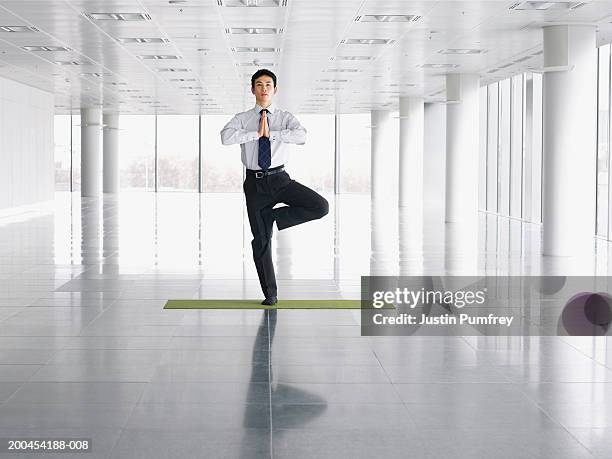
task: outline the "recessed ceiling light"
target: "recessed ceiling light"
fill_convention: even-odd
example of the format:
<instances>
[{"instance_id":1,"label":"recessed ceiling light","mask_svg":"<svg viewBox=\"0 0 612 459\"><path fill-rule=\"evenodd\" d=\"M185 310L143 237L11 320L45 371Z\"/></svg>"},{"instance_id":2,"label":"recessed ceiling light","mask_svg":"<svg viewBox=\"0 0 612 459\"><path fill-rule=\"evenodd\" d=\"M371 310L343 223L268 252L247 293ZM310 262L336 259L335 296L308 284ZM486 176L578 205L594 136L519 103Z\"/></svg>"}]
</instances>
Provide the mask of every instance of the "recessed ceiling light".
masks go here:
<instances>
[{"instance_id":1,"label":"recessed ceiling light","mask_svg":"<svg viewBox=\"0 0 612 459\"><path fill-rule=\"evenodd\" d=\"M524 1L516 3L509 7L509 9L514 10L573 10L583 6L588 2L564 1Z\"/></svg>"},{"instance_id":2,"label":"recessed ceiling light","mask_svg":"<svg viewBox=\"0 0 612 459\"><path fill-rule=\"evenodd\" d=\"M99 78L103 76L101 73L95 72L88 72L86 73L80 73L79 75L82 77L97 77Z\"/></svg>"},{"instance_id":3,"label":"recessed ceiling light","mask_svg":"<svg viewBox=\"0 0 612 459\"><path fill-rule=\"evenodd\" d=\"M85 16L93 20L104 20L127 21L144 21L151 20L151 16L147 14L143 13L84 13Z\"/></svg>"},{"instance_id":4,"label":"recessed ceiling light","mask_svg":"<svg viewBox=\"0 0 612 459\"><path fill-rule=\"evenodd\" d=\"M217 0L218 6L229 7L272 7L287 6L287 0Z\"/></svg>"},{"instance_id":5,"label":"recessed ceiling light","mask_svg":"<svg viewBox=\"0 0 612 459\"><path fill-rule=\"evenodd\" d=\"M273 63L267 63L255 62L257 63L251 62L244 62L236 64L238 66L251 66L268 67L276 65Z\"/></svg>"},{"instance_id":6,"label":"recessed ceiling light","mask_svg":"<svg viewBox=\"0 0 612 459\"><path fill-rule=\"evenodd\" d=\"M507 68L515 64L513 63L515 62L511 62L503 65L497 67L500 69L502 69Z\"/></svg>"},{"instance_id":7,"label":"recessed ceiling light","mask_svg":"<svg viewBox=\"0 0 612 459\"><path fill-rule=\"evenodd\" d=\"M258 52L280 52L280 48L264 47L232 47L231 50L235 52L249 52L253 53Z\"/></svg>"},{"instance_id":8,"label":"recessed ceiling light","mask_svg":"<svg viewBox=\"0 0 612 459\"><path fill-rule=\"evenodd\" d=\"M501 69L496 68L494 69L492 69L486 72L489 74L494 73L500 70Z\"/></svg>"},{"instance_id":9,"label":"recessed ceiling light","mask_svg":"<svg viewBox=\"0 0 612 459\"><path fill-rule=\"evenodd\" d=\"M159 72L188 72L189 70L190 69L182 68L160 68L156 70Z\"/></svg>"},{"instance_id":10,"label":"recessed ceiling light","mask_svg":"<svg viewBox=\"0 0 612 459\"><path fill-rule=\"evenodd\" d=\"M514 61L514 63L518 63L526 61L533 58L535 56L531 55L527 55L529 56L525 56Z\"/></svg>"},{"instance_id":11,"label":"recessed ceiling light","mask_svg":"<svg viewBox=\"0 0 612 459\"><path fill-rule=\"evenodd\" d=\"M368 60L373 60L375 56L334 56L329 60L344 61L349 61Z\"/></svg>"},{"instance_id":12,"label":"recessed ceiling light","mask_svg":"<svg viewBox=\"0 0 612 459\"><path fill-rule=\"evenodd\" d=\"M86 63L75 61L55 61L56 64L61 65L83 65Z\"/></svg>"},{"instance_id":13,"label":"recessed ceiling light","mask_svg":"<svg viewBox=\"0 0 612 459\"><path fill-rule=\"evenodd\" d=\"M156 37L149 38L141 37L120 37L122 38L117 38L117 42L118 41L125 44L132 43L169 43L169 39Z\"/></svg>"},{"instance_id":14,"label":"recessed ceiling light","mask_svg":"<svg viewBox=\"0 0 612 459\"><path fill-rule=\"evenodd\" d=\"M438 63L435 63L431 64L425 64L418 66L421 68L435 69L456 68L460 66L458 64Z\"/></svg>"},{"instance_id":15,"label":"recessed ceiling light","mask_svg":"<svg viewBox=\"0 0 612 459\"><path fill-rule=\"evenodd\" d=\"M345 83L349 81L345 79L321 79L317 81L324 82L328 82L341 83Z\"/></svg>"},{"instance_id":16,"label":"recessed ceiling light","mask_svg":"<svg viewBox=\"0 0 612 459\"><path fill-rule=\"evenodd\" d=\"M415 22L422 18L421 16L413 15L360 15L355 18L355 22Z\"/></svg>"},{"instance_id":17,"label":"recessed ceiling light","mask_svg":"<svg viewBox=\"0 0 612 459\"><path fill-rule=\"evenodd\" d=\"M355 73L360 71L357 69L327 69L328 72L341 73Z\"/></svg>"},{"instance_id":18,"label":"recessed ceiling light","mask_svg":"<svg viewBox=\"0 0 612 459\"><path fill-rule=\"evenodd\" d=\"M70 51L70 49L66 47L56 46L24 46L21 48L27 51L44 51L55 52L66 51Z\"/></svg>"},{"instance_id":19,"label":"recessed ceiling light","mask_svg":"<svg viewBox=\"0 0 612 459\"><path fill-rule=\"evenodd\" d=\"M439 51L438 52L438 53L443 54L481 54L486 53L486 50L480 49L443 49Z\"/></svg>"},{"instance_id":20,"label":"recessed ceiling light","mask_svg":"<svg viewBox=\"0 0 612 459\"><path fill-rule=\"evenodd\" d=\"M278 34L283 33L283 28L226 28L226 33L231 34Z\"/></svg>"},{"instance_id":21,"label":"recessed ceiling light","mask_svg":"<svg viewBox=\"0 0 612 459\"><path fill-rule=\"evenodd\" d=\"M174 79L170 79L170 81L177 82L183 82L198 81L194 78L172 78Z\"/></svg>"},{"instance_id":22,"label":"recessed ceiling light","mask_svg":"<svg viewBox=\"0 0 612 459\"><path fill-rule=\"evenodd\" d=\"M173 55L141 55L137 56L141 59L152 60L174 60L183 58L181 56Z\"/></svg>"},{"instance_id":23,"label":"recessed ceiling light","mask_svg":"<svg viewBox=\"0 0 612 459\"><path fill-rule=\"evenodd\" d=\"M19 33L32 32L39 32L38 28L27 26L0 26L0 31L3 32Z\"/></svg>"},{"instance_id":24,"label":"recessed ceiling light","mask_svg":"<svg viewBox=\"0 0 612 459\"><path fill-rule=\"evenodd\" d=\"M372 45L391 44L396 40L390 39L381 39L377 38L371 39L356 39L350 38L352 39L343 39L340 44L355 44Z\"/></svg>"}]
</instances>

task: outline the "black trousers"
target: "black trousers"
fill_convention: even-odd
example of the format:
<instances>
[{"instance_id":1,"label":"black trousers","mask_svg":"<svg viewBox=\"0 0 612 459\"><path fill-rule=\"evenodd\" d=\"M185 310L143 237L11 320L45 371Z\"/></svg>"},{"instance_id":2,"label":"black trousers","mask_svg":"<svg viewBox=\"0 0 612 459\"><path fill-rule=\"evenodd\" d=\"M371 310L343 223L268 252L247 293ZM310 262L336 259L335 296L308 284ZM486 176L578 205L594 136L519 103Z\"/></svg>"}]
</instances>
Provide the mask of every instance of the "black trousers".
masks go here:
<instances>
[{"instance_id":1,"label":"black trousers","mask_svg":"<svg viewBox=\"0 0 612 459\"><path fill-rule=\"evenodd\" d=\"M311 189L291 179L287 172L280 172L266 177L258 178L248 173L243 185L246 201L248 217L253 236L252 245L253 257L264 297L277 296L277 286L274 268L272 260L271 241L273 226L275 220L279 231L311 220L319 219L328 213L329 207L327 200ZM279 203L283 203L287 205L274 209L272 208Z\"/></svg>"}]
</instances>

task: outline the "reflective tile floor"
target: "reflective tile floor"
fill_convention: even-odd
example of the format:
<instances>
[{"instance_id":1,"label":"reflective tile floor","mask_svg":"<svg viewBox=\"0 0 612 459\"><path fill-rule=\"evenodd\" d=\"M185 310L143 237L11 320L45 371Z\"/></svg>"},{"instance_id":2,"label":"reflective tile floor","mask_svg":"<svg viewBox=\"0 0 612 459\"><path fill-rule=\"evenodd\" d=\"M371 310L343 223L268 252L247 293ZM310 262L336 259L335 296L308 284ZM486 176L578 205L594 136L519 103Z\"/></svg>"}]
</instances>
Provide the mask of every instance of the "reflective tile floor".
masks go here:
<instances>
[{"instance_id":1,"label":"reflective tile floor","mask_svg":"<svg viewBox=\"0 0 612 459\"><path fill-rule=\"evenodd\" d=\"M55 203L0 213L0 438L92 438L94 451L85 457L150 458L609 458L612 443L612 345L604 338L532 337L360 337L359 316L355 311L189 311L161 309L168 298L261 298L250 250L250 235L241 194L130 194L93 200L58 192ZM445 224L433 211L422 221L394 209L371 205L367 196L345 195L330 199L331 212L325 219L275 234L274 246L281 298L359 298L361 274L463 274L520 275L559 274L610 275L609 244L599 240L595 252L572 260L540 257L540 227L483 213L477 231L466 232ZM42 457L47 454L5 454L0 457Z\"/></svg>"}]
</instances>

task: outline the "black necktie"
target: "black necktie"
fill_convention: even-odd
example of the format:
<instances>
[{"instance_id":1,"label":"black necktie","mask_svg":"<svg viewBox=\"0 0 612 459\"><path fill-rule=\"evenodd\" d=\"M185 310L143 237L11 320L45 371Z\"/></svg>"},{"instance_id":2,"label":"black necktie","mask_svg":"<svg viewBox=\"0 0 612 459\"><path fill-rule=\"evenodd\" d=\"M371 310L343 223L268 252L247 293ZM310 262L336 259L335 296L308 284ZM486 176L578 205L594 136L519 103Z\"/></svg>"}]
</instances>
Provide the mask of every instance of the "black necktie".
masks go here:
<instances>
[{"instance_id":1,"label":"black necktie","mask_svg":"<svg viewBox=\"0 0 612 459\"><path fill-rule=\"evenodd\" d=\"M258 164L262 170L266 170L270 167L271 163L271 147L269 138L265 136L259 137L258 160ZM262 112L268 113L268 110L264 109L260 111L260 116Z\"/></svg>"}]
</instances>

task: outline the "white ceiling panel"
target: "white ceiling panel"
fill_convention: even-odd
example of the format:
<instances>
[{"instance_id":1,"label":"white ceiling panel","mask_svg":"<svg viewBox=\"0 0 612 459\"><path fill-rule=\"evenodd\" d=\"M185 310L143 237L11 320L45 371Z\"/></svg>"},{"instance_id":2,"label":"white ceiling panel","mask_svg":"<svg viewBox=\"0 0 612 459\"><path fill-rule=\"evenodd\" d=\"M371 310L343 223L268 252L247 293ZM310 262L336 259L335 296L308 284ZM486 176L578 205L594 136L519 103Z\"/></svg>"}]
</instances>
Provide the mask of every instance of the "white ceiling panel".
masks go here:
<instances>
[{"instance_id":1,"label":"white ceiling panel","mask_svg":"<svg viewBox=\"0 0 612 459\"><path fill-rule=\"evenodd\" d=\"M383 107L395 109L399 95L422 95L428 100L439 98L446 73L473 72L481 75L483 83L498 80L541 65L542 27L552 23L588 23L596 25L598 45L612 41L612 1L588 1L576 9L522 10L510 9L518 1L473 1L287 0L284 7L221 7L216 0L189 0L177 4L162 0L105 1L73 0L0 0L0 26L34 26L37 32L6 32L0 27L0 75L55 93L58 114L77 110L83 105L101 105L107 110L120 109L122 113L231 113L251 106L250 74L267 64L279 77L278 103L291 110L305 112L354 112ZM359 22L355 18L366 15L381 16L406 15L421 16L412 22ZM273 28L282 30L282 34L226 33L229 28L256 29ZM116 19L131 19L126 14L139 13L144 20L95 20L84 13L110 13ZM343 44L343 39L393 39L391 44ZM26 46L65 46L69 51L27 51ZM481 54L442 54L447 49L484 49ZM235 52L235 48L274 48L274 52ZM452 68L434 68L441 64L453 64Z\"/></svg>"}]
</instances>

